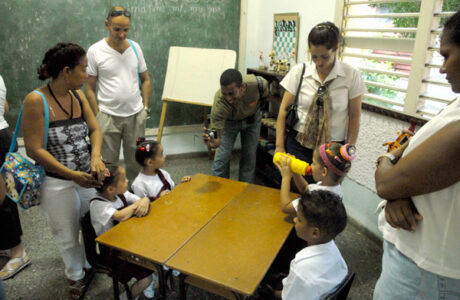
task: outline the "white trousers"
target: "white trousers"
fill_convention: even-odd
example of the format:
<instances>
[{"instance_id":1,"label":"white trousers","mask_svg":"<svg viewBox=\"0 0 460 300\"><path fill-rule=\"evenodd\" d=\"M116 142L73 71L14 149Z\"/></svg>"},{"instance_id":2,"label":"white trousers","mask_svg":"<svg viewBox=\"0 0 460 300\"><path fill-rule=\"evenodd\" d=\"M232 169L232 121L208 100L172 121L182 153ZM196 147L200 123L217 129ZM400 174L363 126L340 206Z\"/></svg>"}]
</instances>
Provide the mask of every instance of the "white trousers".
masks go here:
<instances>
[{"instance_id":1,"label":"white trousers","mask_svg":"<svg viewBox=\"0 0 460 300\"><path fill-rule=\"evenodd\" d=\"M80 226L79 220L89 209L89 201L97 194L94 188L88 189L80 186L74 182L69 180L64 180L46 176L41 187L41 203L39 206L41 210L46 217L52 233L62 257L65 267L65 274L68 279L76 281L83 278L85 274L83 268L89 268L90 266L86 260L83 241L79 238Z\"/></svg>"}]
</instances>

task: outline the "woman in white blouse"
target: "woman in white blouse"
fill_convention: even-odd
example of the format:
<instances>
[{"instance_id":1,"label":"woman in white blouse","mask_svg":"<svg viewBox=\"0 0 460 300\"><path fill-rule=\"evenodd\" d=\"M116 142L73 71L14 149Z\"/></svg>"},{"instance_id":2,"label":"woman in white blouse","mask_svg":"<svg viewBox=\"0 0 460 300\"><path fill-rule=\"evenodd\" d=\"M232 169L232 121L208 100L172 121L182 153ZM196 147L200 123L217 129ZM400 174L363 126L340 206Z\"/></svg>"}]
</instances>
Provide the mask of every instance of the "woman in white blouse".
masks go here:
<instances>
[{"instance_id":1,"label":"woman in white blouse","mask_svg":"<svg viewBox=\"0 0 460 300\"><path fill-rule=\"evenodd\" d=\"M320 143L333 141L352 144L356 143L360 126L361 100L362 96L366 91L360 72L352 66L340 61L336 57L336 53L341 41L341 36L338 28L332 22L325 22L319 24L312 29L308 37L308 44L313 64L306 64L297 102L298 106L297 113L298 121L292 129L286 127L286 109L294 103L301 78L303 64L295 65L280 83L285 90L278 116L276 130L276 151L286 152L294 155L298 158L311 163L313 151ZM317 110L327 106L324 111L317 115ZM287 135L285 129L290 129Z\"/></svg>"}]
</instances>

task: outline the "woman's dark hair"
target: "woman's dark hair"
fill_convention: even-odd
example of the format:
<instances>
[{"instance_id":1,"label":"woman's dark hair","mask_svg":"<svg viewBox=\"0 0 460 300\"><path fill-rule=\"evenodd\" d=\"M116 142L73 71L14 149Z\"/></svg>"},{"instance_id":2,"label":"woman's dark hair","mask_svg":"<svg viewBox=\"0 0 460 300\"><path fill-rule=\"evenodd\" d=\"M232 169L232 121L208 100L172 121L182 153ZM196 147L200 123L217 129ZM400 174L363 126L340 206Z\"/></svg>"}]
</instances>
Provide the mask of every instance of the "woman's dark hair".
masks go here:
<instances>
[{"instance_id":1,"label":"woman's dark hair","mask_svg":"<svg viewBox=\"0 0 460 300\"><path fill-rule=\"evenodd\" d=\"M326 190L316 190L302 194L299 203L299 212L307 219L307 223L319 228L322 236L321 237L324 242L326 242L334 238L345 229L347 222L347 213L340 197L336 194Z\"/></svg>"},{"instance_id":2,"label":"woman's dark hair","mask_svg":"<svg viewBox=\"0 0 460 300\"><path fill-rule=\"evenodd\" d=\"M102 186L96 188L96 190L100 193L104 192L109 186L116 185L117 182L120 174L120 170L118 165L108 164L106 164L106 173L103 181Z\"/></svg>"},{"instance_id":3,"label":"woman's dark hair","mask_svg":"<svg viewBox=\"0 0 460 300\"><path fill-rule=\"evenodd\" d=\"M57 78L61 70L66 66L72 69L79 64L80 60L86 55L86 51L82 47L77 44L72 43L68 42L62 42L57 44L46 52L41 65L37 70L38 75L40 80L45 80L48 78Z\"/></svg>"},{"instance_id":4,"label":"woman's dark hair","mask_svg":"<svg viewBox=\"0 0 460 300\"><path fill-rule=\"evenodd\" d=\"M356 156L356 150L354 146L348 145L344 145L337 143L332 142L324 145L324 154L327 161L339 170L346 173L350 170L351 166L351 162ZM323 158L320 153L321 146L316 149L315 154L318 160L322 166L328 168L327 163L325 163ZM344 176L339 175L331 170L330 171L334 174L333 178L335 182L340 183Z\"/></svg>"},{"instance_id":5,"label":"woman's dark hair","mask_svg":"<svg viewBox=\"0 0 460 300\"><path fill-rule=\"evenodd\" d=\"M311 45L318 46L324 46L328 49L336 49L342 41L342 37L339 29L334 23L330 22L323 22L315 26L310 32L308 36L308 47L311 48Z\"/></svg>"},{"instance_id":6,"label":"woman's dark hair","mask_svg":"<svg viewBox=\"0 0 460 300\"><path fill-rule=\"evenodd\" d=\"M443 39L448 43L453 43L459 45L460 45L460 10L452 16L446 21L442 35L442 39Z\"/></svg>"},{"instance_id":7,"label":"woman's dark hair","mask_svg":"<svg viewBox=\"0 0 460 300\"><path fill-rule=\"evenodd\" d=\"M220 78L220 85L223 86L227 86L233 83L236 83L237 87L241 87L243 81L242 80L242 76L240 72L238 70L234 69L226 69L222 74Z\"/></svg>"},{"instance_id":8,"label":"woman's dark hair","mask_svg":"<svg viewBox=\"0 0 460 300\"><path fill-rule=\"evenodd\" d=\"M145 159L149 158L153 158L156 155L159 148L160 143L156 141L146 141L144 137L139 137L136 142L137 148L135 154L135 158L138 163L142 166L145 166Z\"/></svg>"}]
</instances>

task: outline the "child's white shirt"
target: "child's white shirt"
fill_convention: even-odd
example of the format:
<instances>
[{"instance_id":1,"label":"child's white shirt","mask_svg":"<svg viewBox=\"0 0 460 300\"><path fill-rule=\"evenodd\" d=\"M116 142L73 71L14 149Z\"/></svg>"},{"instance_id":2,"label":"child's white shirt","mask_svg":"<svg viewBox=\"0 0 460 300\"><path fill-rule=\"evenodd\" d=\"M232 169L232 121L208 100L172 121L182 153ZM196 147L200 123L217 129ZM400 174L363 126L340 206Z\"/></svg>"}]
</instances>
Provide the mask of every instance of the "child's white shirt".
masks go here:
<instances>
[{"instance_id":1,"label":"child's white shirt","mask_svg":"<svg viewBox=\"0 0 460 300\"><path fill-rule=\"evenodd\" d=\"M112 218L117 209L122 208L124 205L121 199L116 195L116 201L113 202L99 196L97 197L105 200L92 200L90 203L90 208L91 222L97 236L99 236L113 227L113 220ZM140 199L138 196L127 191L123 194L125 197L128 205L133 203Z\"/></svg>"},{"instance_id":2,"label":"child's white shirt","mask_svg":"<svg viewBox=\"0 0 460 300\"><path fill-rule=\"evenodd\" d=\"M345 278L348 272L347 266L341 254L334 241L332 240L327 243L316 245L306 247L297 253L295 257L291 262L289 274L283 281L282 299L295 300L316 300L323 299L337 288Z\"/></svg>"},{"instance_id":3,"label":"child's white shirt","mask_svg":"<svg viewBox=\"0 0 460 300\"><path fill-rule=\"evenodd\" d=\"M321 181L320 181L315 184L309 184L309 189L310 191L319 190L326 190L336 194L342 199L343 197L342 189L340 184L333 186L324 186ZM298 198L294 200L293 199L292 204L296 212L298 207L300 198Z\"/></svg>"},{"instance_id":4,"label":"child's white shirt","mask_svg":"<svg viewBox=\"0 0 460 300\"><path fill-rule=\"evenodd\" d=\"M133 182L131 187L133 191L137 196L142 197L156 197L160 191L163 186L163 183L158 175L159 174L151 175L147 175L141 172L140 172ZM166 170L160 169L165 178L173 189L175 185L170 175Z\"/></svg>"}]
</instances>

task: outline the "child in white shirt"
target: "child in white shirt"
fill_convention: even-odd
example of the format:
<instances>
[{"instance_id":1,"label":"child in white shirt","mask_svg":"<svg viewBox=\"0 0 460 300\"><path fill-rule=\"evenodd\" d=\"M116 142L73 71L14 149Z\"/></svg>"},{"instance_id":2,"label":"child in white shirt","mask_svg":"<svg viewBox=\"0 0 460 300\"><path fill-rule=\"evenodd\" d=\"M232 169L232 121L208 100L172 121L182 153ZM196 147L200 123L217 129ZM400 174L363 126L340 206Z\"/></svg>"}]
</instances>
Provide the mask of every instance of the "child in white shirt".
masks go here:
<instances>
[{"instance_id":1,"label":"child in white shirt","mask_svg":"<svg viewBox=\"0 0 460 300\"><path fill-rule=\"evenodd\" d=\"M319 146L313 153L313 160L311 166L312 178L318 183L314 184L310 184L299 174L293 173L290 168L291 158L281 157L277 166L281 173L282 177L280 200L281 208L283 212L292 216L296 216L296 210L299 199L292 201L290 197L290 189L291 179L292 177L300 193L304 193L320 189L327 190L336 194L342 198L342 194L341 183L351 167L351 161L356 158L356 148L347 144L343 145L339 143L327 143Z\"/></svg>"},{"instance_id":2,"label":"child in white shirt","mask_svg":"<svg viewBox=\"0 0 460 300\"><path fill-rule=\"evenodd\" d=\"M296 234L307 243L307 247L298 252L291 262L289 274L283 281L283 288L274 293L276 299L300 300L316 300L323 299L337 289L348 273L348 268L333 240L345 228L347 220L346 212L340 197L334 193L321 189L302 194L298 204L297 215L294 219Z\"/></svg>"},{"instance_id":3,"label":"child in white shirt","mask_svg":"<svg viewBox=\"0 0 460 300\"><path fill-rule=\"evenodd\" d=\"M102 234L120 222L127 220L133 216L142 217L148 214L150 206L150 202L147 197L141 198L127 191L127 186L128 182L124 167L111 166L106 169L106 174L102 186L96 190L98 191L97 197L93 198L90 203L90 210L91 222L95 230L97 236ZM152 283L152 271L134 264L123 261L121 261L117 264L119 280L123 282L129 281L133 276L138 280L131 286L130 290L133 300ZM106 263L110 268L111 264L108 253L108 249L100 244L100 254L108 259Z\"/></svg>"},{"instance_id":4,"label":"child in white shirt","mask_svg":"<svg viewBox=\"0 0 460 300\"><path fill-rule=\"evenodd\" d=\"M135 194L141 197L147 197L152 201L153 201L168 193L173 189L175 185L169 173L161 168L164 166L166 156L164 154L162 145L156 141L146 141L145 138L138 138L137 143L137 149L135 155L135 159L143 168L133 182L131 188ZM190 176L184 176L181 181L182 182L190 181Z\"/></svg>"}]
</instances>

